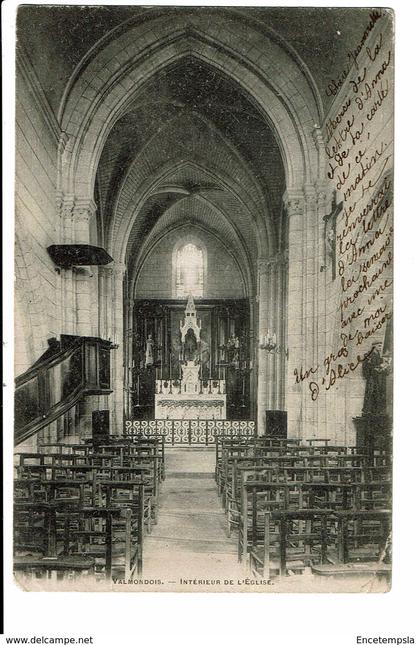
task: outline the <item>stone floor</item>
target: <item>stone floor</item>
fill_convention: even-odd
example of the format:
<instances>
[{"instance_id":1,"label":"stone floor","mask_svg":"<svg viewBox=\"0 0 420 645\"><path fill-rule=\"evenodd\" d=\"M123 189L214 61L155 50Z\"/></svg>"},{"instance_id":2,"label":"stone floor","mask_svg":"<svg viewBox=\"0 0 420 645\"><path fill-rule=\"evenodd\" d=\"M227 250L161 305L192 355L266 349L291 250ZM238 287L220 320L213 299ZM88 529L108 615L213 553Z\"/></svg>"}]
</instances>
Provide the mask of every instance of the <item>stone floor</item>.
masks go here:
<instances>
[{"instance_id":1,"label":"stone floor","mask_svg":"<svg viewBox=\"0 0 420 645\"><path fill-rule=\"evenodd\" d=\"M143 578L159 579L167 584L170 590L204 590L220 584L209 580L222 581L224 577L242 577L242 569L237 562L236 540L227 538L226 519L218 497L214 477L214 460L215 454L213 449L173 448L166 451L166 478L161 491L158 521L145 545ZM208 579L209 584L197 581ZM197 580L196 584L184 581Z\"/></svg>"}]
</instances>

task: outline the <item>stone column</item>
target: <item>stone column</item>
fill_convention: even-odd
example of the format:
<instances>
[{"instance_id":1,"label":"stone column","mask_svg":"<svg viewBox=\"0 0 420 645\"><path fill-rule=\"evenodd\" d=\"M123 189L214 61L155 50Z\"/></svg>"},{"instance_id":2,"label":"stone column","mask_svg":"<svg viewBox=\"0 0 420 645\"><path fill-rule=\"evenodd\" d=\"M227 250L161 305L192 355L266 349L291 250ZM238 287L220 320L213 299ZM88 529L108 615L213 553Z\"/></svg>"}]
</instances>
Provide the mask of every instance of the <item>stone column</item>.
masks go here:
<instances>
[{"instance_id":1,"label":"stone column","mask_svg":"<svg viewBox=\"0 0 420 645\"><path fill-rule=\"evenodd\" d=\"M93 282L94 274L90 266L73 267L73 275L75 298L75 334L82 336L94 336L97 328L93 324L93 314L98 312L92 312L92 301L97 302L97 297L92 298L92 292L97 289L97 281ZM90 244L90 220L95 216L96 206L91 200L76 200L73 210L73 243ZM92 433L92 411L98 409L98 396L86 396L78 403L78 433L81 438L91 437Z\"/></svg>"},{"instance_id":2,"label":"stone column","mask_svg":"<svg viewBox=\"0 0 420 645\"><path fill-rule=\"evenodd\" d=\"M324 220L326 205L326 194L321 185L307 185L303 191L289 192L285 197L289 226L288 312L287 317L289 355L286 391L286 407L288 414L290 436L305 439L326 436L325 406L334 407L333 394L325 403L325 393L320 391L317 400L312 400L309 385L312 379L310 374L305 378L305 373L312 369L318 370L325 356L326 347L325 338L326 306L325 277L322 271Z\"/></svg>"},{"instance_id":3,"label":"stone column","mask_svg":"<svg viewBox=\"0 0 420 645\"><path fill-rule=\"evenodd\" d=\"M283 283L284 265L283 259L279 253L276 258L275 267L275 293L273 297L275 304L274 330L277 338L278 350L275 354L274 359L274 376L273 380L274 384L272 398L272 408L279 410L284 409L284 377L285 349L284 326L282 323L286 309L284 301L284 287Z\"/></svg>"},{"instance_id":4,"label":"stone column","mask_svg":"<svg viewBox=\"0 0 420 645\"><path fill-rule=\"evenodd\" d=\"M249 349L250 371L249 379L250 395L250 418L255 420L257 411L257 395L258 379L257 375L258 363L258 315L256 297L250 297L250 330Z\"/></svg>"},{"instance_id":5,"label":"stone column","mask_svg":"<svg viewBox=\"0 0 420 645\"><path fill-rule=\"evenodd\" d=\"M278 305L277 298L277 258L275 257L270 260L269 267L270 279L268 324L268 328L271 334L277 333L276 329L277 325L277 309ZM277 354L274 352L267 354L268 377L267 409L275 409L275 393L277 388L275 367ZM277 341L279 340L277 335Z\"/></svg>"},{"instance_id":6,"label":"stone column","mask_svg":"<svg viewBox=\"0 0 420 645\"><path fill-rule=\"evenodd\" d=\"M317 273L316 294L317 332L317 346L318 360L321 364L327 352L327 293L326 289L327 275L325 268L321 271L320 266L324 267L324 249L325 223L324 218L327 212L327 193L325 187L319 185L317 193L317 202L316 206L317 212L316 218L317 222L317 234L315 251L316 263L320 269ZM336 424L333 425L333 435L329 430L327 422L328 412L331 407L332 402L325 391L320 391L317 403L317 416L316 423L319 436L329 437L335 441L335 430Z\"/></svg>"},{"instance_id":7,"label":"stone column","mask_svg":"<svg viewBox=\"0 0 420 645\"><path fill-rule=\"evenodd\" d=\"M111 318L112 310L112 282L114 270L108 266L98 266L98 333L99 337L105 340L111 340L111 336L112 322ZM110 396L104 395L99 398L99 409L103 410L110 409ZM113 350L111 349L111 368L112 370Z\"/></svg>"},{"instance_id":8,"label":"stone column","mask_svg":"<svg viewBox=\"0 0 420 645\"><path fill-rule=\"evenodd\" d=\"M290 437L298 438L302 436L303 421L302 416L302 384L295 383L294 369L303 365L303 344L304 330L303 307L303 286L304 264L303 243L304 196L303 191L294 190L287 193L284 198L288 221L288 246L289 264L287 289L288 293L287 322L287 342L289 353L285 397L285 407L288 413L288 433Z\"/></svg>"},{"instance_id":9,"label":"stone column","mask_svg":"<svg viewBox=\"0 0 420 645\"><path fill-rule=\"evenodd\" d=\"M268 331L268 314L270 287L270 261L265 258L258 261L258 290L259 318L257 344L259 344L260 337ZM267 408L268 368L267 354L266 350L258 349L258 374L257 413L257 422L258 434L261 435L265 433L265 412Z\"/></svg>"},{"instance_id":10,"label":"stone column","mask_svg":"<svg viewBox=\"0 0 420 645\"><path fill-rule=\"evenodd\" d=\"M319 267L317 255L318 235L317 210L317 192L315 186L306 186L304 191L305 201L305 213L303 221L303 235L302 288L303 292L302 307L303 327L302 350L302 362L306 369L318 366L318 313L317 290ZM319 437L318 426L318 404L311 399L308 388L308 382L301 384L302 394L302 435L304 439Z\"/></svg>"},{"instance_id":11,"label":"stone column","mask_svg":"<svg viewBox=\"0 0 420 645\"><path fill-rule=\"evenodd\" d=\"M61 306L62 312L61 331L65 334L72 334L76 333L75 327L76 325L76 307L73 268L65 269L60 269L61 283ZM61 224L61 242L64 244L69 244L73 242L73 218L74 198L71 196L66 196L59 199L58 204L59 213Z\"/></svg>"},{"instance_id":12,"label":"stone column","mask_svg":"<svg viewBox=\"0 0 420 645\"><path fill-rule=\"evenodd\" d=\"M130 298L127 302L126 311L126 317L125 350L125 363L126 363L124 388L125 390L125 414L126 418L131 418L132 414L132 399L131 392L133 384L132 373L133 375L133 344L134 332L133 328L134 322L134 300Z\"/></svg>"},{"instance_id":13,"label":"stone column","mask_svg":"<svg viewBox=\"0 0 420 645\"><path fill-rule=\"evenodd\" d=\"M78 335L85 336L92 335L92 322L91 301L92 289L91 284L93 277L93 273L90 267L84 266L74 268L76 283L76 330ZM80 200L76 202L73 211L73 225L74 243L88 244L90 240L90 220L95 214L95 206L93 202L89 200Z\"/></svg>"},{"instance_id":14,"label":"stone column","mask_svg":"<svg viewBox=\"0 0 420 645\"><path fill-rule=\"evenodd\" d=\"M123 345L124 339L123 334L124 330L123 309L123 285L126 266L122 263L114 263L112 281L112 301L111 324L110 333L111 339L117 347L111 351L111 360L112 388L113 392L110 396L110 403L112 432L120 435L123 431L124 409L124 349Z\"/></svg>"}]
</instances>

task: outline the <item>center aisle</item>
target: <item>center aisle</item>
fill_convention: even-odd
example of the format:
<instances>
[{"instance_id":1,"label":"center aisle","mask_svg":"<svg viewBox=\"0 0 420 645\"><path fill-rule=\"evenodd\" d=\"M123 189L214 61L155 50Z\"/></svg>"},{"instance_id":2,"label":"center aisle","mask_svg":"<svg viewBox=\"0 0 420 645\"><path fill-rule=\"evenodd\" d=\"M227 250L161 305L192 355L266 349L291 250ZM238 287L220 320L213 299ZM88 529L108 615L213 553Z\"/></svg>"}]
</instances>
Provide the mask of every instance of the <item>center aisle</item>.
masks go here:
<instances>
[{"instance_id":1,"label":"center aisle","mask_svg":"<svg viewBox=\"0 0 420 645\"><path fill-rule=\"evenodd\" d=\"M226 517L217 494L217 490L214 478L215 452L213 448L168 448L165 455L166 469L166 478L161 487L158 521L151 534L145 541L143 578L159 579L173 586L173 590L198 591L199 580L214 580L242 576L242 570L237 561L237 547L236 538L227 538ZM202 590L209 589L208 585L204 585Z\"/></svg>"}]
</instances>

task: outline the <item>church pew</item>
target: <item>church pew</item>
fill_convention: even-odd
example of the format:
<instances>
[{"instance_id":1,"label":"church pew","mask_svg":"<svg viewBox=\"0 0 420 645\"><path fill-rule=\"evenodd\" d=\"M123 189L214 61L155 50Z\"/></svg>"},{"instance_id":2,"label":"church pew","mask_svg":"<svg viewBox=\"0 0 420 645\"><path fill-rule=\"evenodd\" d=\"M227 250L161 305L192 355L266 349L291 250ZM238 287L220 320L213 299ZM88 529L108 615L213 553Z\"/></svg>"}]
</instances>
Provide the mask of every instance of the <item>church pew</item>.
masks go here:
<instances>
[{"instance_id":1,"label":"church pew","mask_svg":"<svg viewBox=\"0 0 420 645\"><path fill-rule=\"evenodd\" d=\"M76 517L73 519L74 523L71 529L72 542L70 548L73 555L92 557L95 561L95 574L102 575L107 579L112 577L113 557L114 530L116 522L121 521L121 518L126 520L126 525L125 529L128 535L128 521L132 518L120 508L114 508L93 506L80 509Z\"/></svg>"},{"instance_id":2,"label":"church pew","mask_svg":"<svg viewBox=\"0 0 420 645\"><path fill-rule=\"evenodd\" d=\"M255 545L258 541L262 542L263 524L263 512L268 508L267 501L272 510L285 509L318 509L325 508L330 510L352 508L353 504L354 485L346 483L325 483L256 481L251 479L244 482L242 488L242 496L238 536L238 551L240 558L247 552L248 544L248 533L252 538L250 544Z\"/></svg>"},{"instance_id":3,"label":"church pew","mask_svg":"<svg viewBox=\"0 0 420 645\"><path fill-rule=\"evenodd\" d=\"M262 540L263 512L269 505L274 510L296 508L321 509L322 508L337 511L349 510L358 511L387 510L390 506L390 500L391 486L389 482L364 483L279 483L262 481L248 480L243 483L242 490L238 536L238 552L240 560L246 552L249 533L252 537L251 545ZM277 502L278 509L274 508ZM360 526L355 529L359 531Z\"/></svg>"},{"instance_id":4,"label":"church pew","mask_svg":"<svg viewBox=\"0 0 420 645\"><path fill-rule=\"evenodd\" d=\"M264 517L265 511L269 510L310 507L310 488L302 484L256 480L251 478L244 481L242 486L241 505L239 511L238 534L238 558L240 562L248 552L251 545L255 546L263 540L264 534Z\"/></svg>"},{"instance_id":5,"label":"church pew","mask_svg":"<svg viewBox=\"0 0 420 645\"><path fill-rule=\"evenodd\" d=\"M39 549L43 555L69 554L69 530L67 519L71 514L76 515L85 505L94 503L94 493L92 480L45 480L40 478L15 480L15 513L14 520L15 536L14 549L19 552L26 543L26 548L36 554ZM44 535L45 541L43 545L36 544L37 535ZM35 542L30 547L32 530ZM54 548L50 545L54 542Z\"/></svg>"},{"instance_id":6,"label":"church pew","mask_svg":"<svg viewBox=\"0 0 420 645\"><path fill-rule=\"evenodd\" d=\"M14 504L14 516L13 521L14 535L13 546L15 555L26 555L30 554L36 557L56 557L56 525L55 508L48 502L33 501L30 499L18 499Z\"/></svg>"},{"instance_id":7,"label":"church pew","mask_svg":"<svg viewBox=\"0 0 420 645\"><path fill-rule=\"evenodd\" d=\"M28 465L18 467L18 475L19 479L39 480L41 482L66 482L69 486L73 483L87 479L91 482L92 490L91 497L97 497L98 489L102 481L132 481L144 484L146 501L145 520L150 531L151 521L157 522L157 500L159 491L155 487L156 483L153 470L150 466L103 466L95 465L74 466L67 464L60 464Z\"/></svg>"},{"instance_id":8,"label":"church pew","mask_svg":"<svg viewBox=\"0 0 420 645\"><path fill-rule=\"evenodd\" d=\"M345 464L364 466L366 463L367 455L365 451L355 447L334 446L300 445L289 444L282 440L276 440L268 442L260 441L261 437L250 441L245 446L244 442L240 442L228 441L217 443L216 452L216 467L215 474L219 492L221 494L226 478L226 463L230 457L237 456L250 456L250 455L271 457L290 456L307 456L308 461L312 459L315 464L317 461L321 462L321 456L325 457L325 461L332 465L341 466Z\"/></svg>"},{"instance_id":9,"label":"church pew","mask_svg":"<svg viewBox=\"0 0 420 645\"><path fill-rule=\"evenodd\" d=\"M134 575L138 577L142 575L143 559L144 525L146 500L145 499L145 490L143 484L138 485L134 482L109 482L101 486L105 489L105 498L106 506L110 508L120 508L129 511L126 520L125 552L124 567L125 578L128 579ZM150 531L150 525L151 513L148 513Z\"/></svg>"},{"instance_id":10,"label":"church pew","mask_svg":"<svg viewBox=\"0 0 420 645\"><path fill-rule=\"evenodd\" d=\"M23 482L16 485L21 491L26 487L26 498L33 497L35 489L42 496L35 501L38 505L42 499L51 500L51 491L61 490L66 487L71 488L81 485L80 475L90 475L89 485L95 492L89 497L93 508L97 507L98 501L101 497L100 488L105 486L124 487L139 490L141 484L143 498L147 507L142 518L142 527L145 520L149 531L152 516L151 501L154 495L157 499L156 483L159 479L156 475L156 463L161 459L155 457L153 452L145 454L144 448L141 448L141 456L137 457L139 451L137 446L135 450L130 452L129 459L135 464L128 466L112 466L109 457L115 456L115 452L101 453L93 453L90 449L83 451L83 462L92 461L96 463L88 465L75 464L81 455L69 455L68 451L55 453L48 452L48 457L40 453L18 457L17 473L23 477ZM151 474L148 499L144 492L142 481ZM59 526L56 530L56 537L66 532ZM68 514L65 520L73 521L75 516L74 511L72 515ZM138 461L144 463L147 459L147 466L138 466ZM104 477L109 478L112 482L104 481ZM41 494L39 490L40 486L44 488ZM78 510L84 505L79 503ZM142 555L137 558L140 563ZM124 505L129 506L124 499Z\"/></svg>"},{"instance_id":11,"label":"church pew","mask_svg":"<svg viewBox=\"0 0 420 645\"><path fill-rule=\"evenodd\" d=\"M252 573L267 578L272 578L278 575L283 576L290 570L300 572L313 563L323 563L327 561L328 544L333 533L332 527L335 521L332 511L328 509L282 509L274 511L265 511L264 516L264 534L263 543L252 546L249 552L249 563Z\"/></svg>"},{"instance_id":12,"label":"church pew","mask_svg":"<svg viewBox=\"0 0 420 645\"><path fill-rule=\"evenodd\" d=\"M72 556L42 557L35 557L30 554L25 556L15 556L14 561L14 570L17 581L27 578L45 578L50 579L55 575L55 580L66 581L94 574L95 559L91 557L70 555Z\"/></svg>"},{"instance_id":13,"label":"church pew","mask_svg":"<svg viewBox=\"0 0 420 645\"><path fill-rule=\"evenodd\" d=\"M127 444L130 450L133 449L135 450L136 446L144 447L151 446L154 450L156 455L159 455L161 460L161 467L163 478L164 480L165 472L165 443L162 436L148 437L142 437L138 435L131 435L123 434L122 436L124 440Z\"/></svg>"},{"instance_id":14,"label":"church pew","mask_svg":"<svg viewBox=\"0 0 420 645\"><path fill-rule=\"evenodd\" d=\"M359 571L363 570L363 563L367 564L364 571L371 571L373 564L381 561L390 534L391 510L341 510L319 509L281 509L273 511L266 511L264 515L264 544L251 547L250 553L250 565L253 573L267 577L284 576L290 570L297 571L309 566L317 572L321 572L326 565L330 571L330 565L336 563L344 565L352 561L358 563ZM303 532L300 527L303 521L306 527Z\"/></svg>"},{"instance_id":15,"label":"church pew","mask_svg":"<svg viewBox=\"0 0 420 645\"><path fill-rule=\"evenodd\" d=\"M225 465L223 499L224 508L227 508L228 500L239 500L241 481L240 474L241 470L248 470L252 468L256 472L271 472L276 474L276 479L285 481L328 482L351 482L362 481L364 477L364 467L347 465L341 466L331 466L320 463L316 466L312 466L304 457L281 456L283 457L239 457L229 458ZM360 463L357 457L356 463Z\"/></svg>"},{"instance_id":16,"label":"church pew","mask_svg":"<svg viewBox=\"0 0 420 645\"><path fill-rule=\"evenodd\" d=\"M101 482L99 493L91 506L85 506L86 498L81 491L82 485L78 481L42 481L42 486L48 489L46 502L22 500L15 502L15 534L14 545L16 557L25 556L54 558L72 555L84 555L88 554L94 558L97 567L103 568L107 577L111 576L111 569L121 568L121 557L126 578L141 573L143 554L145 503L144 486L137 481L127 482ZM61 496L59 492L67 488L71 489L72 495ZM80 491L78 496L74 495L76 488Z\"/></svg>"}]
</instances>

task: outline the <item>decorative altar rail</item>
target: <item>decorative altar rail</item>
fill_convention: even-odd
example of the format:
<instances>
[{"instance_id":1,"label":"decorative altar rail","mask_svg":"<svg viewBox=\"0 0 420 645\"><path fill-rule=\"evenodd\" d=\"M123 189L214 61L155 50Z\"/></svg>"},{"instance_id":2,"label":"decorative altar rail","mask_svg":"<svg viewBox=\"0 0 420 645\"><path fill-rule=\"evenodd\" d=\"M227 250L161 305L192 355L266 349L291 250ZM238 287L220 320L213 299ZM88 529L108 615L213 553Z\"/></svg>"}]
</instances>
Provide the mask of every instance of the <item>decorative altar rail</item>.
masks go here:
<instances>
[{"instance_id":1,"label":"decorative altar rail","mask_svg":"<svg viewBox=\"0 0 420 645\"><path fill-rule=\"evenodd\" d=\"M186 445L190 446L199 445L214 445L216 442L216 437L222 436L227 438L244 437L254 437L256 434L256 423L252 420L161 420L134 420L125 422L125 434L129 436L135 436L139 435L145 437L154 436L158 435L163 436L166 445Z\"/></svg>"}]
</instances>

